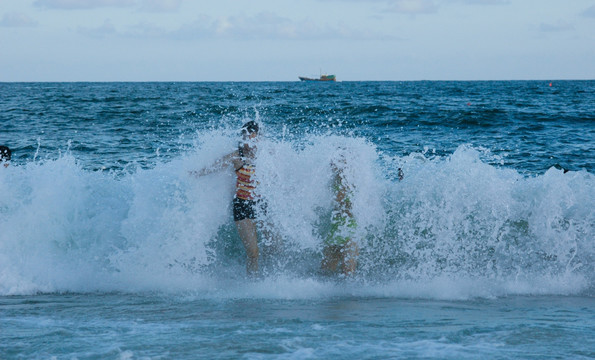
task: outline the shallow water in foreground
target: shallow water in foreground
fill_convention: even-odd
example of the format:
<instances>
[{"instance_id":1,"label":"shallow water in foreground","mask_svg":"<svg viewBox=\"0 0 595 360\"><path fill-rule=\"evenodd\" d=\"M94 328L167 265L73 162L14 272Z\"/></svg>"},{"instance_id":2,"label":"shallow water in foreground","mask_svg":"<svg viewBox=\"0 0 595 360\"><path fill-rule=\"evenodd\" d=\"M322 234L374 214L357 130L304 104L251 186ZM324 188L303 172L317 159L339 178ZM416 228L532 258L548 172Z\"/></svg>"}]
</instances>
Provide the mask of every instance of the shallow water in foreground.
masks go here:
<instances>
[{"instance_id":1,"label":"shallow water in foreground","mask_svg":"<svg viewBox=\"0 0 595 360\"><path fill-rule=\"evenodd\" d=\"M0 351L3 359L21 358L92 359L299 359L475 359L479 358L500 359L587 359L595 357L595 300L591 297L561 296L516 296L503 298L454 301L414 299L357 297L345 296L311 300L247 299L204 299L194 294L172 295L110 293L106 294L49 294L33 296L0 297L0 317L3 329L8 327L12 330L0 332Z\"/></svg>"}]
</instances>

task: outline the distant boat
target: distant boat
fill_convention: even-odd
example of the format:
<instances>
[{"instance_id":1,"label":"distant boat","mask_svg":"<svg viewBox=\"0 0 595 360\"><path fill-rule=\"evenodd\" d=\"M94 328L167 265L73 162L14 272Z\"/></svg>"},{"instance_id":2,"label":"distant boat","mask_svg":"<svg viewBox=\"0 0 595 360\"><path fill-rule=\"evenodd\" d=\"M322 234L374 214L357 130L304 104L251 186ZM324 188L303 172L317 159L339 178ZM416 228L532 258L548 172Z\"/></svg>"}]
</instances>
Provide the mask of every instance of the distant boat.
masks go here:
<instances>
[{"instance_id":1,"label":"distant boat","mask_svg":"<svg viewBox=\"0 0 595 360\"><path fill-rule=\"evenodd\" d=\"M334 75L321 75L320 78L311 78L299 76L299 79L302 81L336 81L336 76Z\"/></svg>"}]
</instances>

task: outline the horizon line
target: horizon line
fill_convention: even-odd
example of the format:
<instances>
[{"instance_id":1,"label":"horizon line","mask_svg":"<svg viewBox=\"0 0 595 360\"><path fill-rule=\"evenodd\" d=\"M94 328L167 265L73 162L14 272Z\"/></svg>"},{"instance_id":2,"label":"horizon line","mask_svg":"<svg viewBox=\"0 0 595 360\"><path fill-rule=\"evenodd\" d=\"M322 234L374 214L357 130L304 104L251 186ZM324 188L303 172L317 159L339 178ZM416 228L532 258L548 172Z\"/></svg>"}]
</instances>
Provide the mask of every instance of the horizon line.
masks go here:
<instances>
[{"instance_id":1,"label":"horizon line","mask_svg":"<svg viewBox=\"0 0 595 360\"><path fill-rule=\"evenodd\" d=\"M8 81L0 80L0 84L19 83L276 83L310 83L301 81L299 80L18 80ZM543 78L541 79L477 79L473 80L451 79L429 79L407 80L348 80L326 81L312 82L315 83L330 83L353 82L471 82L524 81L595 81L595 79L563 78Z\"/></svg>"}]
</instances>

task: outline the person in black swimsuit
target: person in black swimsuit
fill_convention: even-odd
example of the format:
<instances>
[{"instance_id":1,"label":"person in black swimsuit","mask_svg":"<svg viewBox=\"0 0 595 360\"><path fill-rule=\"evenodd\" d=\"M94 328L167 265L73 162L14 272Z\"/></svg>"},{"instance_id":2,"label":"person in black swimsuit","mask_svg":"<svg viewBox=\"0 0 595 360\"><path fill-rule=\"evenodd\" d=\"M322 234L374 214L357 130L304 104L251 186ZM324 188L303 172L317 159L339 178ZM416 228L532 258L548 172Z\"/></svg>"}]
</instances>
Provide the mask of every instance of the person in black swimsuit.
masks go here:
<instances>
[{"instance_id":1,"label":"person in black swimsuit","mask_svg":"<svg viewBox=\"0 0 595 360\"><path fill-rule=\"evenodd\" d=\"M233 202L233 214L235 223L247 254L247 273L254 276L258 271L258 266L259 250L257 240L257 230L255 222L258 212L259 202L255 193L256 183L253 178L255 170L254 163L256 152L256 143L259 128L257 123L253 121L249 121L243 125L241 133L243 140L239 145L237 150L223 157L217 161L211 166L198 171L191 171L190 174L194 176L203 176L222 169L233 167L237 177L236 186L236 191Z\"/></svg>"}]
</instances>

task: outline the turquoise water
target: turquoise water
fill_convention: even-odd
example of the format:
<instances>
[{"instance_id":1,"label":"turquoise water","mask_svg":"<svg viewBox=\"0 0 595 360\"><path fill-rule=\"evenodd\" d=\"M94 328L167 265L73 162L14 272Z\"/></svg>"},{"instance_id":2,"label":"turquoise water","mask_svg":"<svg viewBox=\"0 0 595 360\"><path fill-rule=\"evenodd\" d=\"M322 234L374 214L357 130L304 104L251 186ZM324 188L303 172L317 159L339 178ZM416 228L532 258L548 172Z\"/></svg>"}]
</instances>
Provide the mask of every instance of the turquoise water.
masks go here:
<instances>
[{"instance_id":1,"label":"turquoise water","mask_svg":"<svg viewBox=\"0 0 595 360\"><path fill-rule=\"evenodd\" d=\"M595 357L595 246L595 177L595 81L513 81L509 82L352 82L329 84L280 83L0 83L0 144L13 148L12 165L0 169L0 358L114 359L205 358L235 359L292 358L302 359L467 358L526 359ZM187 172L205 167L237 146L239 128L246 120L257 120L262 128L257 162L259 191L268 204L268 213L260 218L276 236L261 239L261 271L257 280L245 277L245 255L231 216L234 175L224 171L196 179ZM332 200L330 161L347 150L346 175L354 185L353 211L357 220L358 268L353 278L321 276L322 242L329 231ZM405 179L398 181L397 168L403 168Z\"/></svg>"},{"instance_id":2,"label":"turquoise water","mask_svg":"<svg viewBox=\"0 0 595 360\"><path fill-rule=\"evenodd\" d=\"M593 334L594 300L583 297L537 296L533 297L519 296L496 299L481 299L461 301L444 301L420 299L377 298L344 296L340 297L289 300L248 298L240 299L201 299L198 295L109 294L58 294L5 297L0 302L3 309L3 328L10 327L11 333L2 332L2 349L5 358L136 358L283 359L334 358L351 359L372 358L509 359L567 358L586 359L595 356Z\"/></svg>"}]
</instances>

